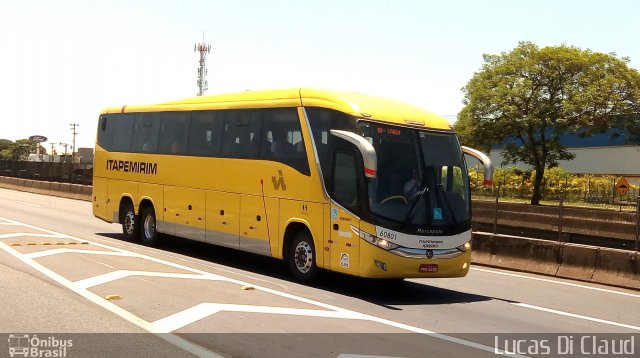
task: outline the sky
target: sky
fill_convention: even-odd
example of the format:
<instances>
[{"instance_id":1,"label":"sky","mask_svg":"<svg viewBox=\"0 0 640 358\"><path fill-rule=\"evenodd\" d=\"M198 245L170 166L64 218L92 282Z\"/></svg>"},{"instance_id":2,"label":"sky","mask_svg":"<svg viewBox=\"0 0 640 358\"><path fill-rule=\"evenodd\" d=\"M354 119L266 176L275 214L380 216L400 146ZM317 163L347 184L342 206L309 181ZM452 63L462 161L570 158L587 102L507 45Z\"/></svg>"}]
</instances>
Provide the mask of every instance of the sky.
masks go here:
<instances>
[{"instance_id":1,"label":"sky","mask_svg":"<svg viewBox=\"0 0 640 358\"><path fill-rule=\"evenodd\" d=\"M194 44L204 41L213 47L207 58L209 94L264 89L311 87L348 90L402 100L447 117L452 123L463 106L461 89L483 65L482 55L509 52L521 41L530 41L542 47L564 44L630 58L629 66L640 70L640 2L633 0L509 0L436 1L432 0L272 0L268 1L218 0L103 0L0 0L0 103L3 112L0 121L0 138L14 140L36 135L48 136L47 148L72 141L71 123L77 123L76 147L94 147L98 113L107 106L155 103L192 97L197 94L198 55L194 51Z\"/></svg>"}]
</instances>

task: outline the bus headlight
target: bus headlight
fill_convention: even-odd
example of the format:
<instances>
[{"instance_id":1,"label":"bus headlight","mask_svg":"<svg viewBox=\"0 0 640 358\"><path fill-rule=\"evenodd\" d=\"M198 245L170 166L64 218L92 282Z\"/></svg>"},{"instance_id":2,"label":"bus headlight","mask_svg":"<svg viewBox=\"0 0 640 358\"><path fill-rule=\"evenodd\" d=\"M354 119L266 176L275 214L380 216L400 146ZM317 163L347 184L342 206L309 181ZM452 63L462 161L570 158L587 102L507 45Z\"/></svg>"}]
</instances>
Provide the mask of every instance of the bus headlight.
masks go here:
<instances>
[{"instance_id":1,"label":"bus headlight","mask_svg":"<svg viewBox=\"0 0 640 358\"><path fill-rule=\"evenodd\" d=\"M382 238L377 237L366 232L361 230L358 230L359 234L360 237L366 241L386 250L391 250L395 249L399 247L400 246L387 240Z\"/></svg>"},{"instance_id":2,"label":"bus headlight","mask_svg":"<svg viewBox=\"0 0 640 358\"><path fill-rule=\"evenodd\" d=\"M386 250L392 250L398 247L399 245L396 244L388 241L389 240L383 239L379 239L378 237L378 240L374 243L378 246Z\"/></svg>"},{"instance_id":3,"label":"bus headlight","mask_svg":"<svg viewBox=\"0 0 640 358\"><path fill-rule=\"evenodd\" d=\"M462 245L457 247L458 250L463 252L467 252L467 251L471 250L471 244L472 243L468 242Z\"/></svg>"}]
</instances>

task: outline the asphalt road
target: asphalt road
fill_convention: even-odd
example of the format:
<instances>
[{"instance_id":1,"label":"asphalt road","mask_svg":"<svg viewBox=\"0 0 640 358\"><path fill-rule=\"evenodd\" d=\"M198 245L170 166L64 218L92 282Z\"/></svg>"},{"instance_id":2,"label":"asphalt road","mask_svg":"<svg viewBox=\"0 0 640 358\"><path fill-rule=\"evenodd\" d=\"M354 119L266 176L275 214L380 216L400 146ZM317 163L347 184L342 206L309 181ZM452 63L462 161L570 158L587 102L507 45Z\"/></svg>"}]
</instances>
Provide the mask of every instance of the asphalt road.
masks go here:
<instances>
[{"instance_id":1,"label":"asphalt road","mask_svg":"<svg viewBox=\"0 0 640 358\"><path fill-rule=\"evenodd\" d=\"M465 279L413 279L394 284L326 273L312 287L294 283L279 260L175 238L166 238L157 249L123 241L119 225L105 223L91 216L91 203L0 189L0 357L21 354L23 349L69 357L111 357L132 356L167 357L190 356L256 357L470 357L517 353L530 356L606 356L637 356L640 352L640 292L476 266Z\"/></svg>"}]
</instances>

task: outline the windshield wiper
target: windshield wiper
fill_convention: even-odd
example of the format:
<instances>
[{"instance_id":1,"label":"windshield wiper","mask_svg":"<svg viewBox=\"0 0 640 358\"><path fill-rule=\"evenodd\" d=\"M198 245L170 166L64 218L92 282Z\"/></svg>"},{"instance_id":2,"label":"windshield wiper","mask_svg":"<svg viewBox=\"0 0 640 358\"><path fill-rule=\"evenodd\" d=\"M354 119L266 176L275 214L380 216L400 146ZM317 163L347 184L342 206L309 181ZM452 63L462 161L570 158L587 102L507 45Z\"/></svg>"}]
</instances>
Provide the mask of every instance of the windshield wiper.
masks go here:
<instances>
[{"instance_id":1,"label":"windshield wiper","mask_svg":"<svg viewBox=\"0 0 640 358\"><path fill-rule=\"evenodd\" d=\"M415 215L416 209L419 207L423 200L425 195L429 190L429 186L425 186L425 188L421 191L419 196L412 207L410 211L408 212L403 221L402 227L403 227L411 221Z\"/></svg>"}]
</instances>

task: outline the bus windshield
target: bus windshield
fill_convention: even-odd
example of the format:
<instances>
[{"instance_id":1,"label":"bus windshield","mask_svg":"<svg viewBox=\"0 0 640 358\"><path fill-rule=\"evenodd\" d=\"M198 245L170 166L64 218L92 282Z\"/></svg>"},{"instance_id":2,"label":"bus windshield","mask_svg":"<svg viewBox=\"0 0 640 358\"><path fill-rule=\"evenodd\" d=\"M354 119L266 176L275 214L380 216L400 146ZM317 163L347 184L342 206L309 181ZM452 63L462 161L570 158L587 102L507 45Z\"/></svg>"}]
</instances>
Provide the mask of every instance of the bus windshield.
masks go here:
<instances>
[{"instance_id":1,"label":"bus windshield","mask_svg":"<svg viewBox=\"0 0 640 358\"><path fill-rule=\"evenodd\" d=\"M428 131L384 125L370 122L360 121L359 126L363 134L374 146L378 160L378 170L376 179L368 179L369 208L372 213L408 226L416 226L425 228L425 233L433 233L465 223L470 220L470 203L467 171L463 156L457 137L453 133Z\"/></svg>"}]
</instances>

